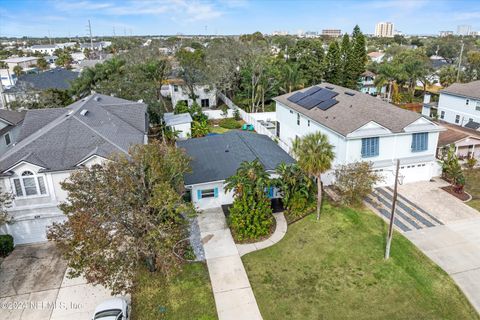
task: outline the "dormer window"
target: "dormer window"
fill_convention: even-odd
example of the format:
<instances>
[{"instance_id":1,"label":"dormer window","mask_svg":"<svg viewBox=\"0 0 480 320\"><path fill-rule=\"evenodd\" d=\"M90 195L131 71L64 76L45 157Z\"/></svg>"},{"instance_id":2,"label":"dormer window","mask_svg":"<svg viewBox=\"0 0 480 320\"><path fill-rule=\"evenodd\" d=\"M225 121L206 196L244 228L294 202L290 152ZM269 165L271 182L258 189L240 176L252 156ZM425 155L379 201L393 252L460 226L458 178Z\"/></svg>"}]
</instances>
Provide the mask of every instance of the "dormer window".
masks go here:
<instances>
[{"instance_id":1,"label":"dormer window","mask_svg":"<svg viewBox=\"0 0 480 320\"><path fill-rule=\"evenodd\" d=\"M47 195L46 188L44 178L43 176L39 176L30 171L24 171L19 178L14 178L13 183L15 191L15 195L18 197L25 197L41 195Z\"/></svg>"}]
</instances>

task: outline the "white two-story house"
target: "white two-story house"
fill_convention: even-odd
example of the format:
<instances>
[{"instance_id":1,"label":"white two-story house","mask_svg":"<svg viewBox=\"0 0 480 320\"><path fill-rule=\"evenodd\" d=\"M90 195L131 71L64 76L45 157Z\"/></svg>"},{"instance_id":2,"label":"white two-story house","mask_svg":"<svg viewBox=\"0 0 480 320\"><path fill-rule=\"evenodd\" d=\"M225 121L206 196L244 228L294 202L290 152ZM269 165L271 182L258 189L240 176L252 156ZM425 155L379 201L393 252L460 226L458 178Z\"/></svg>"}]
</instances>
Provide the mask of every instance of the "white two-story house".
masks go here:
<instances>
[{"instance_id":1,"label":"white two-story house","mask_svg":"<svg viewBox=\"0 0 480 320\"><path fill-rule=\"evenodd\" d=\"M57 206L67 199L67 193L61 187L61 182L66 180L73 171L104 161L115 153L126 153L132 145L146 143L148 123L147 108L145 104L98 94L94 94L63 108L28 110L22 123L20 132L15 144L0 156L0 190L13 194L14 198L11 207L6 210L12 221L0 227L0 234L12 234L15 244L21 244L45 241L47 228L54 222L65 221L65 216Z\"/></svg>"},{"instance_id":2,"label":"white two-story house","mask_svg":"<svg viewBox=\"0 0 480 320\"><path fill-rule=\"evenodd\" d=\"M166 94L171 97L173 107L175 107L179 101L185 101L189 107L195 102L203 108L209 108L217 106L217 97L215 89L208 85L195 85L194 88L195 99L192 99L188 88L182 79L171 79L168 86L168 90Z\"/></svg>"},{"instance_id":3,"label":"white two-story house","mask_svg":"<svg viewBox=\"0 0 480 320\"><path fill-rule=\"evenodd\" d=\"M429 116L436 113L439 119L446 122L476 130L480 129L480 80L479 80L468 83L455 83L445 89L440 91L438 106L424 103L422 114ZM436 108L436 112L431 110Z\"/></svg>"},{"instance_id":4,"label":"white two-story house","mask_svg":"<svg viewBox=\"0 0 480 320\"><path fill-rule=\"evenodd\" d=\"M444 129L416 113L402 109L371 96L342 87L325 83L302 90L290 93L274 98L276 102L277 137L290 147L294 139L310 133L320 131L328 137L330 143L334 146L335 156L333 167L358 161L372 161L374 169L383 173L385 186L393 184L394 178L394 169L397 158L401 161L401 174L405 183L430 179L438 174L439 167L435 158L439 132ZM324 183L329 184L333 182L333 173L326 173Z\"/></svg>"}]
</instances>

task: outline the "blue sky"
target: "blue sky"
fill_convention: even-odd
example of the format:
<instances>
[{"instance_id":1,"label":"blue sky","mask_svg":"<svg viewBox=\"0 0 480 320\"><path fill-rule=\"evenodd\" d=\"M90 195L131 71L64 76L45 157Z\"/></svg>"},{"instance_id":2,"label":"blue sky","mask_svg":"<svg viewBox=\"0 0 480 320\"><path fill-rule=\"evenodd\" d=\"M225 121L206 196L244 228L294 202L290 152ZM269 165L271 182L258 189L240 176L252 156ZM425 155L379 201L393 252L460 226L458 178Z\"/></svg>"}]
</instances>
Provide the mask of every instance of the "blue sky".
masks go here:
<instances>
[{"instance_id":1,"label":"blue sky","mask_svg":"<svg viewBox=\"0 0 480 320\"><path fill-rule=\"evenodd\" d=\"M473 30L480 31L480 1L403 0L399 1L317 1L221 0L201 1L179 0L125 0L121 1L109 0L35 0L0 0L0 36L49 36L87 36L86 26L90 18L94 35L113 35L114 29L117 35L172 34L239 34L260 31L264 33L270 33L275 30L285 30L295 34L298 30L311 31L319 31L324 28L340 28L343 32L350 31L357 23L365 33L373 33L376 21L393 21L396 29L408 34L436 34L441 30L449 30L456 31L457 25L470 24Z\"/></svg>"}]
</instances>

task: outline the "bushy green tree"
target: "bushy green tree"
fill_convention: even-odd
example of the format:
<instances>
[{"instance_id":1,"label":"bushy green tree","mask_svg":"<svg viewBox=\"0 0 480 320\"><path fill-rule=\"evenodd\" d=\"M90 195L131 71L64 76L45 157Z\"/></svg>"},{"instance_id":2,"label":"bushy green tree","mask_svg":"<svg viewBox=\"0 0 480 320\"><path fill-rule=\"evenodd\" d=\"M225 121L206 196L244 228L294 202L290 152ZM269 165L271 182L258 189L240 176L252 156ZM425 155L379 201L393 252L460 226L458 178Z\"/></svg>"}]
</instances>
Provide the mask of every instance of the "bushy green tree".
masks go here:
<instances>
[{"instance_id":1,"label":"bushy green tree","mask_svg":"<svg viewBox=\"0 0 480 320\"><path fill-rule=\"evenodd\" d=\"M327 54L325 58L325 81L333 84L340 85L342 84L342 64L341 60L340 49L336 41L332 41L329 46Z\"/></svg>"},{"instance_id":2,"label":"bushy green tree","mask_svg":"<svg viewBox=\"0 0 480 320\"><path fill-rule=\"evenodd\" d=\"M102 164L76 171L61 186L68 194L67 201L59 205L68 220L55 224L48 230L48 238L56 243L70 268L69 275L74 277L82 275L91 283L104 285L114 293L131 292L137 271L145 265L152 271L159 271L166 275L172 274L180 262L173 252L173 246L187 235L185 215L192 213L192 207L184 203L181 196L183 174L188 171L188 157L179 149L165 144L153 143L132 148L129 155L117 155Z\"/></svg>"},{"instance_id":3,"label":"bushy green tree","mask_svg":"<svg viewBox=\"0 0 480 320\"><path fill-rule=\"evenodd\" d=\"M243 162L238 169L235 175L226 179L225 190L234 192L234 200L233 205L230 209L229 224L234 236L238 240L244 240L255 239L267 235L273 222L272 211L270 201L267 196L268 188L272 185L269 176L263 166L257 159L251 162Z\"/></svg>"},{"instance_id":4,"label":"bushy green tree","mask_svg":"<svg viewBox=\"0 0 480 320\"><path fill-rule=\"evenodd\" d=\"M308 213L309 206L315 199L316 188L315 187L315 182L300 169L297 164L289 164L281 163L275 170L279 177L274 180L274 184L278 188L282 195L283 205L287 210L286 214L288 219L295 219Z\"/></svg>"},{"instance_id":5,"label":"bushy green tree","mask_svg":"<svg viewBox=\"0 0 480 320\"><path fill-rule=\"evenodd\" d=\"M357 206L362 204L364 198L371 193L375 185L382 180L381 175L372 169L372 163L363 161L364 162L356 162L344 165L341 165L335 169L334 173L335 179L335 186L339 192L342 203L346 205L353 205Z\"/></svg>"},{"instance_id":6,"label":"bushy green tree","mask_svg":"<svg viewBox=\"0 0 480 320\"><path fill-rule=\"evenodd\" d=\"M295 62L298 67L298 69L301 73L301 77L305 82L305 86L311 86L320 83L324 76L325 67L324 62L324 56L323 42L319 40L305 39L300 39L288 53L288 56Z\"/></svg>"}]
</instances>

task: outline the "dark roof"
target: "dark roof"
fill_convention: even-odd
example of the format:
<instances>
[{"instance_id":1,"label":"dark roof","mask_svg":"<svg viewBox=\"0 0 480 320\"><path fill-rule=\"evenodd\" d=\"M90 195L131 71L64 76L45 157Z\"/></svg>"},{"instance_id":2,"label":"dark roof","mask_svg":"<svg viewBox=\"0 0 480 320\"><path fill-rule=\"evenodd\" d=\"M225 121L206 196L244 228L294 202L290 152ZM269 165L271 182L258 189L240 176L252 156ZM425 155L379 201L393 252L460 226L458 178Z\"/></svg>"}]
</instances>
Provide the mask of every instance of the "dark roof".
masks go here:
<instances>
[{"instance_id":1,"label":"dark roof","mask_svg":"<svg viewBox=\"0 0 480 320\"><path fill-rule=\"evenodd\" d=\"M5 92L19 92L31 89L36 90L56 89L60 89L64 90L70 88L70 81L77 79L80 73L60 68L50 70L39 73L35 73L22 75L18 78L16 85L10 88L5 90Z\"/></svg>"},{"instance_id":2,"label":"dark roof","mask_svg":"<svg viewBox=\"0 0 480 320\"><path fill-rule=\"evenodd\" d=\"M338 102L326 110L324 110L314 107L309 110L287 99L299 91L289 93L274 98L274 100L304 115L330 129L344 136L373 121L388 129L394 133L399 133L404 132L404 128L422 117L420 114L405 110L383 101L378 98L355 91L339 86L327 83L323 83L316 86L321 88L330 90L338 94L333 98ZM299 92L304 92L313 87L309 87Z\"/></svg>"},{"instance_id":3,"label":"dark roof","mask_svg":"<svg viewBox=\"0 0 480 320\"><path fill-rule=\"evenodd\" d=\"M177 146L186 150L187 154L192 158L190 165L191 165L192 172L185 175L185 184L189 185L217 181L222 181L235 174L241 163L245 161L252 161L258 158L266 170L273 170L281 163L294 163L293 159L271 139L264 135L249 132L237 131L231 131L224 134L186 140L177 142Z\"/></svg>"},{"instance_id":4,"label":"dark roof","mask_svg":"<svg viewBox=\"0 0 480 320\"><path fill-rule=\"evenodd\" d=\"M147 108L145 104L98 94L95 94L76 102L65 108L31 110L27 111L19 136L17 144L0 157L0 172L4 172L19 162L24 161L40 166L47 170L67 170L74 169L79 163L93 155L107 157L114 153L127 153L130 146L144 143L144 138L147 131Z\"/></svg>"},{"instance_id":5,"label":"dark roof","mask_svg":"<svg viewBox=\"0 0 480 320\"><path fill-rule=\"evenodd\" d=\"M23 111L19 112L17 111L13 111L4 109L0 109L0 119L8 123L9 124L14 126L18 124L24 120L25 116L25 112Z\"/></svg>"},{"instance_id":6,"label":"dark roof","mask_svg":"<svg viewBox=\"0 0 480 320\"><path fill-rule=\"evenodd\" d=\"M466 125L465 123L465 127L471 129L478 130L480 127L480 123L476 122L472 120L470 120Z\"/></svg>"},{"instance_id":7,"label":"dark roof","mask_svg":"<svg viewBox=\"0 0 480 320\"><path fill-rule=\"evenodd\" d=\"M443 93L456 95L466 97L475 98L479 99L480 97L480 80L479 80L467 83L455 83L445 89L441 90L440 93Z\"/></svg>"}]
</instances>

